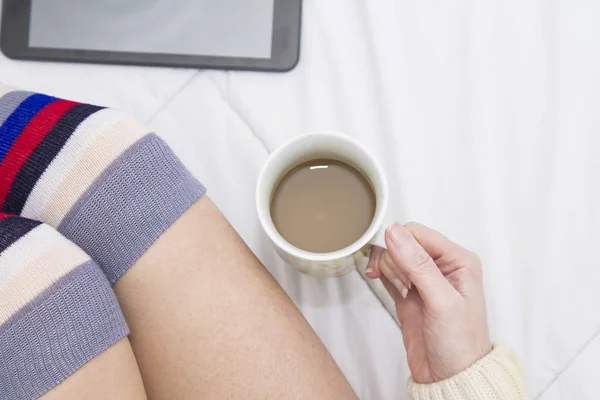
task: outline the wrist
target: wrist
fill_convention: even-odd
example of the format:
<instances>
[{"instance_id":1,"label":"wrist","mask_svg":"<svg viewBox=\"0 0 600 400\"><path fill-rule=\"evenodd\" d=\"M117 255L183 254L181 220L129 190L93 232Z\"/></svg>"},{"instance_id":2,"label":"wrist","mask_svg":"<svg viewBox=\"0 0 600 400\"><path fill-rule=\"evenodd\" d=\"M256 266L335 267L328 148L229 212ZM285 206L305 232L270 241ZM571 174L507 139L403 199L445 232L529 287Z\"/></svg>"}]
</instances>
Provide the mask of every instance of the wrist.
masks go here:
<instances>
[{"instance_id":1,"label":"wrist","mask_svg":"<svg viewBox=\"0 0 600 400\"><path fill-rule=\"evenodd\" d=\"M462 351L454 353L454 357L446 358L446 363L439 363L439 366L431 371L431 376L432 380L428 382L421 382L413 377L414 383L420 383L427 384L439 382L450 378L467 369L490 354L495 349L490 339L486 340L472 341L465 345Z\"/></svg>"},{"instance_id":2,"label":"wrist","mask_svg":"<svg viewBox=\"0 0 600 400\"><path fill-rule=\"evenodd\" d=\"M414 382L412 378L408 381L408 391L412 400L449 400L459 398L466 400L486 399L493 400L514 400L526 398L524 379L522 368L514 352L505 346L496 344L491 352L463 371L450 378L431 384L419 384Z\"/></svg>"}]
</instances>

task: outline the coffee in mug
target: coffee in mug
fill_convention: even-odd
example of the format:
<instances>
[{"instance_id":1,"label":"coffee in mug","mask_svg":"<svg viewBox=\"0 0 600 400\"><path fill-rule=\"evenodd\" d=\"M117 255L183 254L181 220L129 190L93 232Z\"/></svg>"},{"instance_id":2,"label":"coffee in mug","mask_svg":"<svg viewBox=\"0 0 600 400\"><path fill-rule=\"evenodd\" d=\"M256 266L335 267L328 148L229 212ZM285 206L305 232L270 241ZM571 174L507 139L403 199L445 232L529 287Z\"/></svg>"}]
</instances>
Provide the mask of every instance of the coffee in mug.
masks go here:
<instances>
[{"instance_id":1,"label":"coffee in mug","mask_svg":"<svg viewBox=\"0 0 600 400\"><path fill-rule=\"evenodd\" d=\"M381 166L364 145L352 138L336 132L312 132L295 137L271 153L259 175L256 187L256 204L259 221L281 258L302 272L315 276L330 277L343 275L366 263L370 246L374 244L385 247L384 232L390 218L387 214L388 195L387 182Z\"/></svg>"},{"instance_id":2,"label":"coffee in mug","mask_svg":"<svg viewBox=\"0 0 600 400\"><path fill-rule=\"evenodd\" d=\"M271 201L270 209L273 223L283 238L296 247L310 252L327 253L343 249L358 240L368 228L374 217L376 205L375 195L370 183L362 173L348 164L334 159L315 159L300 164L285 174L276 186Z\"/></svg>"}]
</instances>

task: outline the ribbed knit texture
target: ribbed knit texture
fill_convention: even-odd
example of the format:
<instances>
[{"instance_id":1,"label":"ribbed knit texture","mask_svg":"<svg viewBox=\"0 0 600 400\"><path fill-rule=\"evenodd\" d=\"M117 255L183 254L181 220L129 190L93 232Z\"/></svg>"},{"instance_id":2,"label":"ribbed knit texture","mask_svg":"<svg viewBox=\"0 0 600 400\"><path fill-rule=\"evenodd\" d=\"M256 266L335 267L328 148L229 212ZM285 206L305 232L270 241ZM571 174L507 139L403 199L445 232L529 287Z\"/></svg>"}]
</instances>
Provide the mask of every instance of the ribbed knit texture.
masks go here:
<instances>
[{"instance_id":1,"label":"ribbed knit texture","mask_svg":"<svg viewBox=\"0 0 600 400\"><path fill-rule=\"evenodd\" d=\"M99 267L80 249L48 225L20 217L0 214L0 400L35 399L47 392L90 360L129 333L127 326L109 282Z\"/></svg>"},{"instance_id":2,"label":"ribbed knit texture","mask_svg":"<svg viewBox=\"0 0 600 400\"><path fill-rule=\"evenodd\" d=\"M205 189L185 168L164 141L131 116L115 110L59 99L46 95L14 90L0 84L0 211L42 221L54 227L93 257L113 284L159 236L168 227L192 204L205 193Z\"/></svg>"},{"instance_id":3,"label":"ribbed knit texture","mask_svg":"<svg viewBox=\"0 0 600 400\"><path fill-rule=\"evenodd\" d=\"M527 397L523 370L514 352L504 345L495 345L492 352L464 371L451 378L432 384L418 384L410 379L408 383L408 391L411 399L416 400L525 400Z\"/></svg>"}]
</instances>

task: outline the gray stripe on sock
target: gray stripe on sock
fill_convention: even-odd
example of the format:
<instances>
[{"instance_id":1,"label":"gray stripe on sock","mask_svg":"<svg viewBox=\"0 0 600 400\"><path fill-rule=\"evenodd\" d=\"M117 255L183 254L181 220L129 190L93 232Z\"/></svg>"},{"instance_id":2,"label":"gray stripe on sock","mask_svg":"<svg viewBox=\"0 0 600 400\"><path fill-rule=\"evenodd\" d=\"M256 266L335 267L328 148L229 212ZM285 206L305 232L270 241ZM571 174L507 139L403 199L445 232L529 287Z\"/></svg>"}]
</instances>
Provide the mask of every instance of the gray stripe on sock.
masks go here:
<instances>
[{"instance_id":1,"label":"gray stripe on sock","mask_svg":"<svg viewBox=\"0 0 600 400\"><path fill-rule=\"evenodd\" d=\"M0 98L0 125L4 124L6 120L16 109L24 100L33 94L32 92L24 91L13 91L6 94Z\"/></svg>"},{"instance_id":2,"label":"gray stripe on sock","mask_svg":"<svg viewBox=\"0 0 600 400\"><path fill-rule=\"evenodd\" d=\"M77 244L95 260L104 271L111 283L115 282L186 209L205 193L205 189L182 164L164 141L153 133L145 136L129 148L110 165L75 204L57 228L62 234Z\"/></svg>"},{"instance_id":3,"label":"gray stripe on sock","mask_svg":"<svg viewBox=\"0 0 600 400\"><path fill-rule=\"evenodd\" d=\"M88 261L67 274L44 291L0 326L0 399L25 400L38 398L65 379L90 360L127 335L129 330L110 285L100 268L92 261Z\"/></svg>"}]
</instances>

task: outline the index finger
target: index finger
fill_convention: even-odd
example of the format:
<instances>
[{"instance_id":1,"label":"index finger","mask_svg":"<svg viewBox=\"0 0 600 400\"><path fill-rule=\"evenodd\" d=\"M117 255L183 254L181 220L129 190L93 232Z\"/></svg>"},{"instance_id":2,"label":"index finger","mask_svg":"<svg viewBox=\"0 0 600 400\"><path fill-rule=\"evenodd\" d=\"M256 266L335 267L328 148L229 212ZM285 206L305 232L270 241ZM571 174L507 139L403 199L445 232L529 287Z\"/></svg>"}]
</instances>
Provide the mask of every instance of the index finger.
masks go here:
<instances>
[{"instance_id":1,"label":"index finger","mask_svg":"<svg viewBox=\"0 0 600 400\"><path fill-rule=\"evenodd\" d=\"M429 307L436 308L442 307L453 295L458 294L438 268L433 259L426 249L416 240L408 229L399 224L393 224L386 232L386 243L388 247L388 251L392 258L397 269L406 276L417 287L425 305Z\"/></svg>"}]
</instances>

